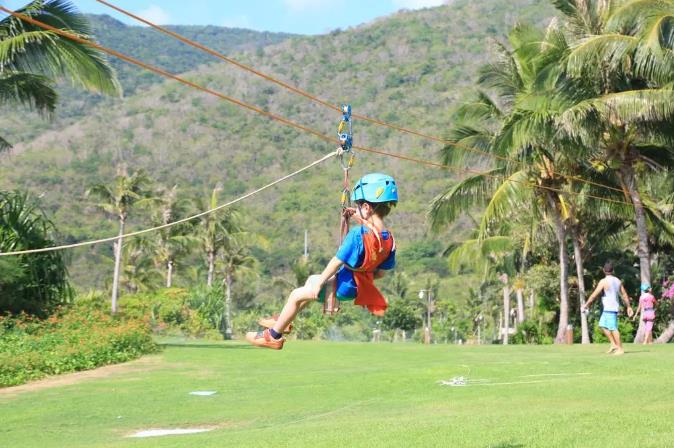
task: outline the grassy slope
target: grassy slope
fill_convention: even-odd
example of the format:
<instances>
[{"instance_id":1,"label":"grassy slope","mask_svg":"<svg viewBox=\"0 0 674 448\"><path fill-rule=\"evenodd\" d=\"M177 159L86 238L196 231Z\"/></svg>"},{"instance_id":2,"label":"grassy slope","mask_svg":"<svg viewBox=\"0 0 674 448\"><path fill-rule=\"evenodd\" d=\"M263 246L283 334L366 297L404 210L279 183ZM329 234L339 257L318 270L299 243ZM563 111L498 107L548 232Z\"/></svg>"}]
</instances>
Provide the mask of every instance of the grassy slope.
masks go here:
<instances>
[{"instance_id":1,"label":"grassy slope","mask_svg":"<svg viewBox=\"0 0 674 448\"><path fill-rule=\"evenodd\" d=\"M414 446L463 447L667 447L674 438L674 387L669 379L674 365L674 352L670 346L628 346L628 353L620 358L600 354L603 347L443 346L428 347L412 344L291 343L280 354L235 344L168 346L157 369L84 382L77 385L0 397L0 440L3 446L41 447L120 447L322 446L405 447ZM145 439L123 439L122 435L148 428L192 427L202 425L217 425L221 428L205 434ZM446 387L435 382L458 376L489 380L493 383L521 383L486 386ZM199 397L187 395L192 390L218 390L217 396Z\"/></svg>"},{"instance_id":2,"label":"grassy slope","mask_svg":"<svg viewBox=\"0 0 674 448\"><path fill-rule=\"evenodd\" d=\"M333 146L169 81L126 99L123 103L99 109L76 125L45 135L18 148L17 155L0 162L0 188L18 187L43 195L67 242L115 234L115 223L103 219L86 204L83 193L90 184L112 179L116 162L123 161L132 168L143 167L162 182L178 183L187 194L201 194L220 182L224 183L224 198L231 198L288 172L332 150ZM330 100L352 102L355 111L442 136L451 108L469 93L478 66L488 59L489 37L501 37L518 18L543 23L553 12L547 1L531 0L469 2L462 0L445 7L399 13L353 29L316 37L298 37L262 50L238 55L239 59ZM266 236L276 249L265 260L269 266L281 266L301 253L302 238L298 236L298 222L309 228L313 253L327 254L334 249L335 206L338 202L341 170L332 162L250 202L246 210L252 218L248 228ZM390 219L402 250L425 236L425 210L429 201L455 174L361 153L353 173L355 178L367 171L387 171L400 179L402 202ZM334 136L338 114L329 112L228 66L215 64L190 73L189 78L317 129ZM435 160L440 145L361 123L355 123L356 143ZM90 265L103 262L86 251L74 252L76 284L101 286L109 271L91 272ZM110 255L112 250L106 246L95 253Z\"/></svg>"}]
</instances>

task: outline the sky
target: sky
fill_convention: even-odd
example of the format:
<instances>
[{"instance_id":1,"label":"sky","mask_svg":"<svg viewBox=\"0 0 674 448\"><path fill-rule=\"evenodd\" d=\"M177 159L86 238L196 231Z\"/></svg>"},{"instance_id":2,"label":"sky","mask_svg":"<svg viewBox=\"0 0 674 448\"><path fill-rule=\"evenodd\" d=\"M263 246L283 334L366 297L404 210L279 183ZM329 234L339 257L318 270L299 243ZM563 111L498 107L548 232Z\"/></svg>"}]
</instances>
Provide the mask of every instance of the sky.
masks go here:
<instances>
[{"instance_id":1,"label":"sky","mask_svg":"<svg viewBox=\"0 0 674 448\"><path fill-rule=\"evenodd\" d=\"M338 28L342 29L368 22L378 17L388 15L400 9L416 9L444 4L452 0L188 0L106 0L157 24L206 25L246 28L262 31L285 32L304 34L322 34ZM108 14L117 19L128 24L138 24L119 13L93 0L71 0L83 13ZM0 4L10 9L20 8L30 0L0 0Z\"/></svg>"}]
</instances>

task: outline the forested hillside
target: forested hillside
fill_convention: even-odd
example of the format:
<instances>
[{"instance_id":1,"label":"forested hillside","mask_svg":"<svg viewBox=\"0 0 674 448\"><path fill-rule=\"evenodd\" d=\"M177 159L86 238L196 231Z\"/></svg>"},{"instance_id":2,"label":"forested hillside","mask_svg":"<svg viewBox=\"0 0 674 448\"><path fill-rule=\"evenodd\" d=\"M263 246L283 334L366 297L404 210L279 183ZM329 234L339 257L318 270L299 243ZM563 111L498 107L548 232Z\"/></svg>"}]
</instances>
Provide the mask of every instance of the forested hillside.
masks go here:
<instances>
[{"instance_id":1,"label":"forested hillside","mask_svg":"<svg viewBox=\"0 0 674 448\"><path fill-rule=\"evenodd\" d=\"M115 224L94 211L83 192L93 183L111 181L117 165L124 162L130 169L144 168L157 180L169 186L176 184L185 195L204 195L219 182L224 186L223 198L230 199L295 169L335 149L322 141L173 82L152 83L152 76L127 68L120 70L120 78L127 92L136 92L119 101L102 101L89 112L90 98L64 96L61 114L75 116L75 110L87 111L87 116L68 126L60 125L42 134L42 129L51 126L33 115L3 112L4 136L20 140L26 136L43 134L17 145L13 153L0 161L0 189L21 188L42 196L66 242L116 234ZM412 12L401 12L366 25L321 36L289 38L275 45L263 46L286 36L255 33L238 35L226 44L214 27L175 27L178 31L334 103L351 102L354 111L436 135L445 134L451 110L467 96L478 67L488 59L491 38L500 38L519 19L542 24L554 13L548 3L536 0L487 0L476 2L461 0L446 6ZM256 240L256 252L268 270L280 269L301 253L304 227L309 229L312 253L328 255L334 246L342 169L333 161L252 200L243 208L249 230L265 238ZM137 56L175 71L194 69L186 76L193 81L310 126L326 134L334 134L340 115L204 55L183 58L176 42L149 29L122 29L108 17L96 20L97 33L102 43L127 53L146 49ZM368 154L358 154L354 177L370 171L384 171L398 177L402 200L390 219L398 239L402 260L418 261L437 253L453 235L428 238L424 213L431 198L454 174ZM436 160L440 145L364 123L354 122L355 144ZM105 263L112 250L106 246L73 252L73 273L79 286L103 286L110 270L92 268L93 263ZM144 224L141 209L131 219L136 229Z\"/></svg>"},{"instance_id":2,"label":"forested hillside","mask_svg":"<svg viewBox=\"0 0 674 448\"><path fill-rule=\"evenodd\" d=\"M169 39L148 27L136 26L129 26L107 15L87 15L94 35L101 44L174 73L180 73L192 70L200 65L214 62L209 55L173 39ZM11 120L4 133L15 142L29 140L48 129L59 129L82 118L97 106L106 107L118 100L89 93L64 84L59 87L60 93L59 110L53 122L36 121L31 115L21 113L13 114L2 113L3 119ZM285 33L260 32L243 29L212 26L168 26L169 29L225 54L241 51L254 51L259 48L280 42L292 36ZM165 80L159 76L115 58L109 58L123 87L123 96L128 97L140 90Z\"/></svg>"}]
</instances>

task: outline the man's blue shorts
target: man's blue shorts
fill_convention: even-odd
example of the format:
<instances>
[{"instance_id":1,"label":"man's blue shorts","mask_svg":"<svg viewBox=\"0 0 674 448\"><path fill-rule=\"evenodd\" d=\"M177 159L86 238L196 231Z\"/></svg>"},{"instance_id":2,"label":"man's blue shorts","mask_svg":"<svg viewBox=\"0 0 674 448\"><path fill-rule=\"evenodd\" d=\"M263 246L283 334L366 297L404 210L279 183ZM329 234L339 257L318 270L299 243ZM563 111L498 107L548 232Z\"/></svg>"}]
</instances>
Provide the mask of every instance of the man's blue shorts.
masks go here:
<instances>
[{"instance_id":1,"label":"man's blue shorts","mask_svg":"<svg viewBox=\"0 0 674 448\"><path fill-rule=\"evenodd\" d=\"M607 311L603 311L600 318L599 322L599 326L606 329L610 331L618 331L617 322L617 312Z\"/></svg>"}]
</instances>

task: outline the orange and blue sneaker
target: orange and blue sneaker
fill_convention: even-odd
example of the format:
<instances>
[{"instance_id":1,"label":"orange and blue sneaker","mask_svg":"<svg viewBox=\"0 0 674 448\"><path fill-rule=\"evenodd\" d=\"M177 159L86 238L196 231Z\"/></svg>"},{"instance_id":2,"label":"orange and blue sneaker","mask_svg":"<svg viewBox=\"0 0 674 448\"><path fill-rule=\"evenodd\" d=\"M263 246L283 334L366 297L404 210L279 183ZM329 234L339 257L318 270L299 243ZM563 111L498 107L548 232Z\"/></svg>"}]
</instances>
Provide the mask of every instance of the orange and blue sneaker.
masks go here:
<instances>
[{"instance_id":1,"label":"orange and blue sneaker","mask_svg":"<svg viewBox=\"0 0 674 448\"><path fill-rule=\"evenodd\" d=\"M270 333L268 328L264 330L259 332L248 332L246 335L246 340L253 345L260 347L270 348L276 350L281 350L285 341L285 338L274 339Z\"/></svg>"},{"instance_id":2,"label":"orange and blue sneaker","mask_svg":"<svg viewBox=\"0 0 674 448\"><path fill-rule=\"evenodd\" d=\"M263 327L269 329L273 328L276 322L280 315L274 315L270 317L265 317L258 320L258 324ZM293 329L292 323L289 323L285 329L283 330L283 334L289 334Z\"/></svg>"}]
</instances>

